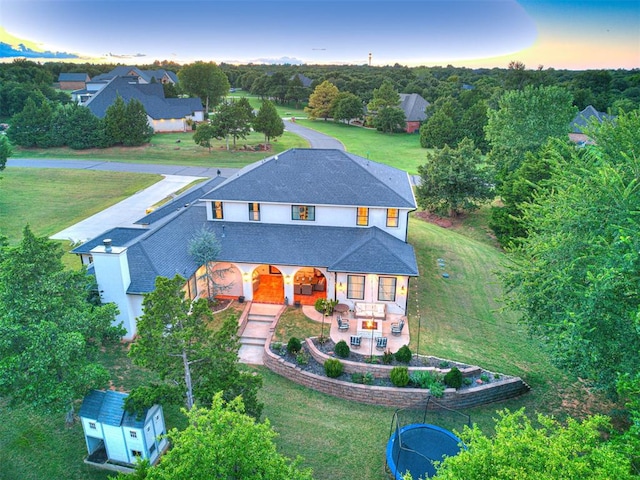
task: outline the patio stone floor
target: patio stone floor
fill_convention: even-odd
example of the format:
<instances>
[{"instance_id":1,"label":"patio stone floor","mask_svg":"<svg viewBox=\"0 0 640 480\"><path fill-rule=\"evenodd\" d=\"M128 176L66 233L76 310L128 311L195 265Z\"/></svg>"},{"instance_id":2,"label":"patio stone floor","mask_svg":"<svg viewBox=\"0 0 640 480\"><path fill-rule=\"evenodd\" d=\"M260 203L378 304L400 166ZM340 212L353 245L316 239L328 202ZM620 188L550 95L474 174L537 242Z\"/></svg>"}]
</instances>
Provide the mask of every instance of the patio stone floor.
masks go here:
<instances>
[{"instance_id":1,"label":"patio stone floor","mask_svg":"<svg viewBox=\"0 0 640 480\"><path fill-rule=\"evenodd\" d=\"M410 340L409 327L408 322L404 316L397 314L391 314L387 313L385 320L382 321L382 336L387 338L387 349L394 353L404 345L408 345ZM343 339L349 345L351 336L357 334L356 330L358 321L367 320L366 318L355 318L352 312L342 315L343 320L348 321L350 325L348 330L342 331L338 330L337 314L325 318L325 322L330 325L329 337L336 343ZM353 350L366 355L382 355L384 351L376 350L376 344L371 345L371 338L362 334L361 347ZM303 313L309 318L318 322L322 322L322 314L316 311L313 306L302 306ZM399 322L403 318L405 318L405 325L401 335L391 335L391 324Z\"/></svg>"}]
</instances>

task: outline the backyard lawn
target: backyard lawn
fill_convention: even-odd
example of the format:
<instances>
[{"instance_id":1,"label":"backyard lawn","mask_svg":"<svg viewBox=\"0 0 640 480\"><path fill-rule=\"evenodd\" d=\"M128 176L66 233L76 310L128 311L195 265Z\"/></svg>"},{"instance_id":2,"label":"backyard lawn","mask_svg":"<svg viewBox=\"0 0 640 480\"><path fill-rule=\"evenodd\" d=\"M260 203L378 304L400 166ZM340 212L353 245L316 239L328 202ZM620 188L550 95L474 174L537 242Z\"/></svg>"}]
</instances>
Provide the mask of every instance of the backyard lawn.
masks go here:
<instances>
[{"instance_id":1,"label":"backyard lawn","mask_svg":"<svg viewBox=\"0 0 640 480\"><path fill-rule=\"evenodd\" d=\"M409 238L415 248L421 276L410 283L410 315L411 348L421 353L474 364L505 374L520 375L534 390L520 398L465 411L488 433L497 409L526 407L528 412L579 416L609 407L600 399L589 394L580 384L552 366L535 341L529 339L513 314L500 310L502 290L496 274L506 260L486 231L486 207L454 227L445 229L415 218L410 219ZM384 480L384 453L394 409L371 406L341 400L301 387L263 368L256 368L265 378L260 397L265 404L264 415L279 434L276 442L281 452L291 457L304 456L304 465L312 467L316 480L344 479ZM7 168L2 174L0 205L0 229L15 243L27 221L37 235L49 235L157 181L158 176L106 172ZM0 398L3 420L0 424L0 479L47 479L52 478L106 480L110 475L82 464L86 451L80 424L65 428L63 415L49 415L26 408L10 407ZM383 160L414 173L425 151L409 144L418 141L417 135L384 135L374 131L317 121L307 124L337 136L351 152L376 160ZM124 152L100 152L113 161L181 163L188 165L235 166L261 158L266 154L209 152L188 143L190 134L155 136L151 146ZM125 344L102 353L104 363L109 367L115 388L129 389L153 377L147 372L130 364ZM302 317L299 310L289 310L277 328L279 340L315 334L319 326ZM177 408L166 408L167 426L184 427L184 418ZM459 422L444 414L433 414L428 421L450 428L460 428ZM284 149L305 143L287 135L273 147ZM50 151L28 153L18 150L17 157L51 157ZM70 158L69 152L59 151L56 156ZM439 266L438 259L444 260L444 268Z\"/></svg>"}]
</instances>

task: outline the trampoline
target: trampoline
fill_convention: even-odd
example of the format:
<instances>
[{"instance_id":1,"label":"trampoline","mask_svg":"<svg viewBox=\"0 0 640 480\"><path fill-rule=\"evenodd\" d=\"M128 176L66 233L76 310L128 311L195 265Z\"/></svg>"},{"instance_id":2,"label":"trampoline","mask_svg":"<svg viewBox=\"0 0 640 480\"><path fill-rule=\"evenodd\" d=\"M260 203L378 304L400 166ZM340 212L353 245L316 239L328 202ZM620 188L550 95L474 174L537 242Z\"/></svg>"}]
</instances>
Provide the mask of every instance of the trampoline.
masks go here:
<instances>
[{"instance_id":1,"label":"trampoline","mask_svg":"<svg viewBox=\"0 0 640 480\"><path fill-rule=\"evenodd\" d=\"M409 471L414 479L423 478L429 478L435 475L436 471L433 462L442 461L445 456L454 456L464 447L458 437L449 430L429 423L425 423L428 404L423 413L422 423L401 424L404 417L407 421L412 415L405 415L402 410L396 411L392 425L392 433L388 442L386 452L386 464L392 476L397 480L402 480L404 474ZM411 420L420 420L414 416ZM466 414L467 424L470 422Z\"/></svg>"}]
</instances>

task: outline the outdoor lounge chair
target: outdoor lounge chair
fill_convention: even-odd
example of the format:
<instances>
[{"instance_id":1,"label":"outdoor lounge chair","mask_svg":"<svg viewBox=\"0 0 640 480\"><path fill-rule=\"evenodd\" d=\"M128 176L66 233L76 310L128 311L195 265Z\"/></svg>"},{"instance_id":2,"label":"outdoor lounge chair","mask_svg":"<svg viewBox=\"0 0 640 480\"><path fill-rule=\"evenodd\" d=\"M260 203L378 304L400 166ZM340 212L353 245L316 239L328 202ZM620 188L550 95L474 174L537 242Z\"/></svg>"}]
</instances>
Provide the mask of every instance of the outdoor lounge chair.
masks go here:
<instances>
[{"instance_id":1,"label":"outdoor lounge chair","mask_svg":"<svg viewBox=\"0 0 640 480\"><path fill-rule=\"evenodd\" d=\"M376 349L379 350L385 350L387 347L387 337L377 337L376 340Z\"/></svg>"},{"instance_id":2,"label":"outdoor lounge chair","mask_svg":"<svg viewBox=\"0 0 640 480\"><path fill-rule=\"evenodd\" d=\"M359 336L351 336L350 339L350 346L353 348L360 348L361 344L361 336L357 335Z\"/></svg>"},{"instance_id":3,"label":"outdoor lounge chair","mask_svg":"<svg viewBox=\"0 0 640 480\"><path fill-rule=\"evenodd\" d=\"M349 322L342 319L341 315L337 315L337 320L339 331L347 331L349 328Z\"/></svg>"},{"instance_id":4,"label":"outdoor lounge chair","mask_svg":"<svg viewBox=\"0 0 640 480\"><path fill-rule=\"evenodd\" d=\"M404 325L405 321L401 320L400 322L391 324L391 334L396 336L401 335Z\"/></svg>"}]
</instances>

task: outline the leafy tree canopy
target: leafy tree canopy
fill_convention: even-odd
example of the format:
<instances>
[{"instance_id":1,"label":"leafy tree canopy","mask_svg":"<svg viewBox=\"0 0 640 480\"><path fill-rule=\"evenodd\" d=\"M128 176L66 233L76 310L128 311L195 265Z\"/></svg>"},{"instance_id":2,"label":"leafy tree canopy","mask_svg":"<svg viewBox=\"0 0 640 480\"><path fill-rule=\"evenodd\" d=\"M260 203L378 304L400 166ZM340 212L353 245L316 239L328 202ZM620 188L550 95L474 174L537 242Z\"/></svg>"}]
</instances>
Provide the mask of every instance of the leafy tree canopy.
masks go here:
<instances>
[{"instance_id":1,"label":"leafy tree canopy","mask_svg":"<svg viewBox=\"0 0 640 480\"><path fill-rule=\"evenodd\" d=\"M143 302L144 313L138 320L138 337L131 347L130 356L134 363L157 372L164 383L159 394L153 385L145 391L149 394L146 400L135 388L132 395L137 405L127 404L127 408L134 411L138 408L152 405L160 396L170 400L175 398L170 389L175 389L189 410L197 403L206 406L216 392L222 391L225 399L229 400L239 395L243 396L248 413L256 417L260 416L262 406L257 399L257 391L261 384L261 378L242 369L238 361L237 317L229 315L215 332L212 326L212 314L206 299L191 301L184 293L185 279L177 275L172 279L157 277L155 290L145 295Z\"/></svg>"},{"instance_id":2,"label":"leafy tree canopy","mask_svg":"<svg viewBox=\"0 0 640 480\"><path fill-rule=\"evenodd\" d=\"M308 106L303 110L308 114L311 119L322 118L327 119L331 114L331 110L333 103L339 92L338 87L326 80L318 85L310 96Z\"/></svg>"},{"instance_id":3,"label":"leafy tree canopy","mask_svg":"<svg viewBox=\"0 0 640 480\"><path fill-rule=\"evenodd\" d=\"M477 208L479 203L492 198L492 179L491 170L483 164L480 151L476 149L472 141L465 138L455 149L448 146L428 154L426 163L417 169L422 180L416 190L416 196L420 207L435 213L454 216L465 210L469 211Z\"/></svg>"},{"instance_id":4,"label":"leafy tree canopy","mask_svg":"<svg viewBox=\"0 0 640 480\"><path fill-rule=\"evenodd\" d=\"M268 144L272 138L280 137L284 132L284 124L273 103L268 100L264 100L261 107L253 121L253 128L257 131L263 133L265 136L265 140Z\"/></svg>"},{"instance_id":5,"label":"leafy tree canopy","mask_svg":"<svg viewBox=\"0 0 640 480\"><path fill-rule=\"evenodd\" d=\"M89 302L88 297L93 284L85 271L65 271L61 262L62 252L59 246L45 237L35 237L29 227L25 227L22 240L17 246L1 248L0 254L0 393L16 403L33 405L59 412L66 411L70 421L73 411L73 402L81 398L91 389L105 387L109 379L108 371L95 360L98 350L104 344L118 340L125 331L120 327L113 326L117 309L113 304L102 305Z\"/></svg>"},{"instance_id":6,"label":"leafy tree canopy","mask_svg":"<svg viewBox=\"0 0 640 480\"><path fill-rule=\"evenodd\" d=\"M523 223L528 235L512 254L513 263L505 277L507 289L511 292L510 306L523 313L523 321L546 343L555 363L609 392L614 392L618 374L634 374L640 370L640 294L640 280L637 267L640 263L640 243L637 213L640 202L640 190L637 173L640 169L640 160L634 152L615 149L603 144L591 146L585 155L573 154L568 162L553 169L549 183L553 188L537 192L532 201L523 205ZM619 118L617 137L626 138L633 144L640 134L640 116L635 112ZM606 124L602 135L614 135Z\"/></svg>"},{"instance_id":7,"label":"leafy tree canopy","mask_svg":"<svg viewBox=\"0 0 640 480\"><path fill-rule=\"evenodd\" d=\"M161 462L153 467L143 465L137 468L140 479L155 480L175 480L187 478L198 480L217 478L234 479L306 480L312 480L311 470L299 467L300 459L293 461L279 453L274 440L277 434L272 430L268 420L263 423L257 423L252 417L245 415L243 402L239 397L226 403L219 392L213 398L210 408L195 408L186 412L189 424L185 430L180 431L174 428L168 434L172 447L162 458ZM122 474L119 478L124 480L126 476Z\"/></svg>"},{"instance_id":8,"label":"leafy tree canopy","mask_svg":"<svg viewBox=\"0 0 640 480\"><path fill-rule=\"evenodd\" d=\"M180 88L185 92L191 95L197 96L205 100L205 105L206 111L208 114L210 106L217 106L229 92L230 86L228 78L218 65L213 62L206 63L199 61L192 64L186 65L178 72L179 82Z\"/></svg>"},{"instance_id":9,"label":"leafy tree canopy","mask_svg":"<svg viewBox=\"0 0 640 480\"><path fill-rule=\"evenodd\" d=\"M539 427L534 426L522 409L516 412L501 411L495 425L495 434L491 437L486 436L477 426L465 428L459 436L467 448L455 456L447 457L437 468L437 474L433 479L444 480L483 480L487 479L504 480L518 479L523 480L592 479L632 479L629 457L618 451L612 443L603 440L601 430L610 428L608 418L601 416L590 417L581 422L573 419L568 420L566 426L547 416L538 415Z\"/></svg>"}]
</instances>

